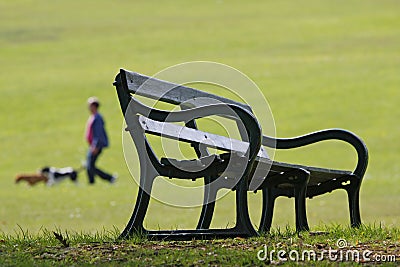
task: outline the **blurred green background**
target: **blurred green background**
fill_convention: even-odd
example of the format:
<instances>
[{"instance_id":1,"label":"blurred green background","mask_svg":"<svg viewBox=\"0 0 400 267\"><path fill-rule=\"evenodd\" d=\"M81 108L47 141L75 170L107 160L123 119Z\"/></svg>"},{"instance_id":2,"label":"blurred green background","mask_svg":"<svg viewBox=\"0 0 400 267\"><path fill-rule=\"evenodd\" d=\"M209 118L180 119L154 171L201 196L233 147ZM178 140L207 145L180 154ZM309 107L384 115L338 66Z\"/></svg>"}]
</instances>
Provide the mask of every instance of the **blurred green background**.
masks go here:
<instances>
[{"instance_id":1,"label":"blurred green background","mask_svg":"<svg viewBox=\"0 0 400 267\"><path fill-rule=\"evenodd\" d=\"M131 214L137 188L124 161L121 138L123 120L112 82L120 67L151 75L169 66L188 61L203 60L220 62L238 69L255 81L269 101L275 120L278 137L290 137L325 128L344 128L355 132L365 140L370 151L370 163L361 191L362 220L367 223L381 223L390 227L400 222L400 144L399 140L400 60L400 2L395 0L307 1L170 1L62 1L1 0L0 5L0 148L0 231L12 234L20 227L35 232L42 228L90 232L123 228ZM87 117L86 98L96 94L102 102L101 111L105 118L111 146L99 160L99 166L119 174L119 181L113 187L99 180L94 187L88 187L86 175L82 172L78 187L66 181L57 187L14 185L15 174L35 172L45 165L78 167L85 156L87 146L83 136ZM346 145L334 142L325 143L290 152L277 152L275 159L327 167L350 169L355 165L355 153ZM349 224L346 193L338 191L307 202L310 227L334 223ZM200 209L178 209L152 201L146 224L150 228L194 227ZM273 227L283 227L294 222L294 204L292 199L278 199ZM213 226L224 227L233 223L234 218L231 195L219 201ZM259 216L260 196L251 196L252 214L255 224Z\"/></svg>"}]
</instances>

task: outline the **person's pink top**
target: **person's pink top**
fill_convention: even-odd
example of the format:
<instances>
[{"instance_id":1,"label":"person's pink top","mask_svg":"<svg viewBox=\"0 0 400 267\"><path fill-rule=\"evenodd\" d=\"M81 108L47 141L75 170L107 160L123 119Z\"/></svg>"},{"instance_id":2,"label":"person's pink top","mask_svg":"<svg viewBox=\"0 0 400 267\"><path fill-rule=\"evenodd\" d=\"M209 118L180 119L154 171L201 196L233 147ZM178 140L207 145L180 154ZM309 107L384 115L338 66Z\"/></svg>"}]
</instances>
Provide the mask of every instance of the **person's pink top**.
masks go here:
<instances>
[{"instance_id":1,"label":"person's pink top","mask_svg":"<svg viewBox=\"0 0 400 267\"><path fill-rule=\"evenodd\" d=\"M86 131L86 140L88 141L89 145L91 145L93 140L93 127L92 127L95 116L93 115L91 115L88 120L87 122Z\"/></svg>"}]
</instances>

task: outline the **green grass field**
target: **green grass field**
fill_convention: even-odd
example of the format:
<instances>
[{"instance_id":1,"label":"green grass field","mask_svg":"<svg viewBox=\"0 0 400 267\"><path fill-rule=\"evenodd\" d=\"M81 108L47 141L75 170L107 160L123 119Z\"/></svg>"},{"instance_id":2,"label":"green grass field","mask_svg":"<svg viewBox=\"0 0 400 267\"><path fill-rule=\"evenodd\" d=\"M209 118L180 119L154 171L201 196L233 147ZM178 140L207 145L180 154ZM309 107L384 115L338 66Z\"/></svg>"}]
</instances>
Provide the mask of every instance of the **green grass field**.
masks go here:
<instances>
[{"instance_id":1,"label":"green grass field","mask_svg":"<svg viewBox=\"0 0 400 267\"><path fill-rule=\"evenodd\" d=\"M169 66L188 61L203 60L220 62L239 69L255 81L269 101L276 123L277 137L290 137L325 128L344 128L355 132L365 140L370 152L370 163L361 191L361 214L364 222L392 227L400 224L400 145L399 139L400 59L400 3L394 0L372 1L338 1L324 2L311 0L300 3L293 1L202 1L197 3L185 1L141 1L136 3L128 1L17 1L0 1L0 148L0 232L13 235L21 228L35 234L44 229L91 233L123 228L130 216L137 188L124 161L121 137L123 120L112 82L120 67L151 75ZM95 187L88 187L86 175L81 173L79 187L66 182L55 187L14 185L15 174L34 172L44 165L78 167L85 156L84 126L87 118L86 98L96 94L102 101L101 111L106 120L111 146L100 159L99 165L110 171L119 173L119 181L113 187L99 180ZM278 160L336 168L354 168L355 154L346 144L324 143L300 150L275 153ZM310 227L315 229L334 224L349 225L346 193L338 191L307 202ZM149 228L189 228L196 224L199 209L176 209L153 200L146 223ZM283 228L294 223L293 199L278 199L273 227ZM212 224L215 228L233 224L232 195L217 203L217 215ZM256 222L259 217L260 196L252 196L252 216Z\"/></svg>"},{"instance_id":2,"label":"green grass field","mask_svg":"<svg viewBox=\"0 0 400 267\"><path fill-rule=\"evenodd\" d=\"M0 254L8 256L0 258L0 265L5 266L28 266L68 266L72 265L121 266L260 266L270 265L305 266L313 265L332 266L354 266L374 260L384 266L396 266L396 259L400 258L400 250L398 244L400 233L398 228L383 229L377 226L354 229L339 227L326 228L327 232L320 232L312 234L305 232L298 234L290 230L274 231L270 234L248 239L238 238L222 240L162 241L151 241L138 237L123 241L115 241L117 232L99 233L92 235L71 235L67 233L58 231L64 244L54 238L54 234L46 230L39 236L30 234L26 232L20 232L15 236L4 236L0 234ZM349 247L338 249L337 240L347 243ZM277 254L279 250L286 251L286 255L279 258ZM375 241L382 240L381 245ZM309 254L311 250L316 254Z\"/></svg>"}]
</instances>

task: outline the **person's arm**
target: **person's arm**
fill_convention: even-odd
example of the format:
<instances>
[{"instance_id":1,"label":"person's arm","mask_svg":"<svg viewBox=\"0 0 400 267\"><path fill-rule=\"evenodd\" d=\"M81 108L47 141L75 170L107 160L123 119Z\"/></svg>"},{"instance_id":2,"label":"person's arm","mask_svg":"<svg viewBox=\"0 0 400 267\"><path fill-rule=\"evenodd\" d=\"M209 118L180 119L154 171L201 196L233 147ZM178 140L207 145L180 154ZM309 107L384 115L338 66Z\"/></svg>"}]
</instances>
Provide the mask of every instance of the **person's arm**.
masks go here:
<instances>
[{"instance_id":1,"label":"person's arm","mask_svg":"<svg viewBox=\"0 0 400 267\"><path fill-rule=\"evenodd\" d=\"M94 154L97 154L100 149L104 146L104 142L102 139L102 134L103 122L101 118L102 117L96 116L94 119L92 126L93 134L93 138L92 142L91 149Z\"/></svg>"}]
</instances>

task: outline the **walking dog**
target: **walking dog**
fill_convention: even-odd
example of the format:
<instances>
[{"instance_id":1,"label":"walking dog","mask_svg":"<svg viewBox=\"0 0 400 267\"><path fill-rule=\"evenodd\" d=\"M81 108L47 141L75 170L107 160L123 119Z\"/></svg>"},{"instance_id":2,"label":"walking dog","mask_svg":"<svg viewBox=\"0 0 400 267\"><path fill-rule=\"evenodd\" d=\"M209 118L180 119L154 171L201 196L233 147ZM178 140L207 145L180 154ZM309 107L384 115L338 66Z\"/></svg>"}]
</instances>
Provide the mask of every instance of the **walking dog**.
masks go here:
<instances>
[{"instance_id":1,"label":"walking dog","mask_svg":"<svg viewBox=\"0 0 400 267\"><path fill-rule=\"evenodd\" d=\"M80 170L75 170L71 167L60 168L50 167L44 167L36 174L20 174L16 176L15 182L18 183L22 181L26 181L30 185L32 186L38 183L43 182L50 186L57 184L64 180L69 178L72 182L77 182L78 174Z\"/></svg>"}]
</instances>

